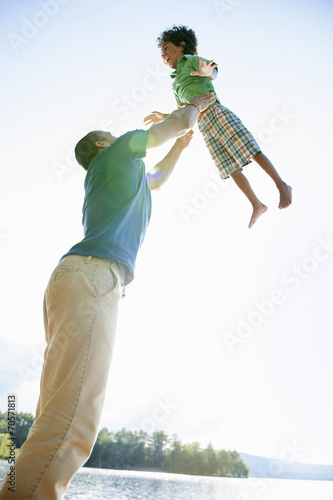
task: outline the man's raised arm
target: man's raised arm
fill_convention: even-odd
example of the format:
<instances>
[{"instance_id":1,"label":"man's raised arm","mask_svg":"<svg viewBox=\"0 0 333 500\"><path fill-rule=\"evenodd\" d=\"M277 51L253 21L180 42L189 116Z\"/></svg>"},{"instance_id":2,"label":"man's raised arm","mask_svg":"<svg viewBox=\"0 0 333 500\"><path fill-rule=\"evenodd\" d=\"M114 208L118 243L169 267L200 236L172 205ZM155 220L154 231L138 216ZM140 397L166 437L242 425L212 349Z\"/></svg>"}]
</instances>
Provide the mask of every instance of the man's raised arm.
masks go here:
<instances>
[{"instance_id":1,"label":"man's raised arm","mask_svg":"<svg viewBox=\"0 0 333 500\"><path fill-rule=\"evenodd\" d=\"M157 147L172 139L182 136L188 132L194 125L197 119L199 112L203 111L211 104L215 101L215 95L212 93L206 93L199 96L197 96L191 99L190 103L182 108L178 109L173 112L163 121L152 126L149 130L149 134L147 146L147 149Z\"/></svg>"},{"instance_id":2,"label":"man's raised arm","mask_svg":"<svg viewBox=\"0 0 333 500\"><path fill-rule=\"evenodd\" d=\"M151 191L159 189L167 180L171 174L183 150L189 145L194 133L191 129L189 132L182 136L177 139L172 147L165 157L147 173L147 178L149 186Z\"/></svg>"}]
</instances>

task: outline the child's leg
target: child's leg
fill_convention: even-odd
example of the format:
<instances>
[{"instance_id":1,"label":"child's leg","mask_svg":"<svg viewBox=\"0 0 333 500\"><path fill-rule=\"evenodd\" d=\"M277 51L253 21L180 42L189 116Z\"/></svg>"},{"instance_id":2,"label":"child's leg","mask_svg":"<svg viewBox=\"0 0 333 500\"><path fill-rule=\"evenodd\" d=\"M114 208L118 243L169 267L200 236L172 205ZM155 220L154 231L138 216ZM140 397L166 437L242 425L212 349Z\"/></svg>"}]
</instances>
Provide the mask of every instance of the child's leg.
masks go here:
<instances>
[{"instance_id":1,"label":"child's leg","mask_svg":"<svg viewBox=\"0 0 333 500\"><path fill-rule=\"evenodd\" d=\"M260 167L272 178L276 185L276 186L280 193L280 200L279 207L280 209L288 207L292 202L292 188L285 183L281 178L271 162L262 152L260 152L253 156L253 160L257 162Z\"/></svg>"},{"instance_id":2,"label":"child's leg","mask_svg":"<svg viewBox=\"0 0 333 500\"><path fill-rule=\"evenodd\" d=\"M267 206L260 202L260 201L257 197L252 189L248 180L241 171L237 170L231 176L235 183L239 187L249 200L253 207L253 211L251 219L248 227L251 228L259 217L261 215L267 210Z\"/></svg>"}]
</instances>

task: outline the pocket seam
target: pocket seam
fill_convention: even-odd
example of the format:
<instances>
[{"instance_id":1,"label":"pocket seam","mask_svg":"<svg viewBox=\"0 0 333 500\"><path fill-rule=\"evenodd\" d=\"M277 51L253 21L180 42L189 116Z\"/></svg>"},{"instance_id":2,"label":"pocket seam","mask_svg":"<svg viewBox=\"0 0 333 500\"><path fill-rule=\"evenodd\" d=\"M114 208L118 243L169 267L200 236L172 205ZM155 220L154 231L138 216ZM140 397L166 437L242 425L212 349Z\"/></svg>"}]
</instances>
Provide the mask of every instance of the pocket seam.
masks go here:
<instances>
[{"instance_id":1,"label":"pocket seam","mask_svg":"<svg viewBox=\"0 0 333 500\"><path fill-rule=\"evenodd\" d=\"M95 270L92 281L92 286L94 295L97 300L102 300L111 293L115 291L119 286L118 278L111 268L101 263L98 263L98 265ZM114 284L114 286L111 290L100 297L96 294L95 281L96 276L97 272L101 267L108 270L112 276Z\"/></svg>"}]
</instances>

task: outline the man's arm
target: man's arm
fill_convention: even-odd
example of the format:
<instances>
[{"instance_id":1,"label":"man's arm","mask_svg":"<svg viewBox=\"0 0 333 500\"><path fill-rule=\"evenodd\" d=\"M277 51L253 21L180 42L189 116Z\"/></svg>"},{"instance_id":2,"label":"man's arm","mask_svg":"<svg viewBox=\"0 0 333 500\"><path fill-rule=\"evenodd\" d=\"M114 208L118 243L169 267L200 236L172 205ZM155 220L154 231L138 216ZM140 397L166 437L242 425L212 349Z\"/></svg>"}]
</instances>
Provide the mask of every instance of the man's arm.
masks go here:
<instances>
[{"instance_id":1,"label":"man's arm","mask_svg":"<svg viewBox=\"0 0 333 500\"><path fill-rule=\"evenodd\" d=\"M189 103L194 105L188 105L173 112L163 121L152 126L149 130L147 149L157 147L172 139L177 138L187 133L194 125L197 119L199 112L204 110L215 101L215 97L213 93L206 93L199 96L193 97Z\"/></svg>"},{"instance_id":2,"label":"man's arm","mask_svg":"<svg viewBox=\"0 0 333 500\"><path fill-rule=\"evenodd\" d=\"M166 181L169 177L173 170L182 152L189 144L191 140L193 135L193 131L192 130L181 137L177 139L175 143L167 155L156 165L147 173L147 178L150 190L156 190L160 188Z\"/></svg>"}]
</instances>

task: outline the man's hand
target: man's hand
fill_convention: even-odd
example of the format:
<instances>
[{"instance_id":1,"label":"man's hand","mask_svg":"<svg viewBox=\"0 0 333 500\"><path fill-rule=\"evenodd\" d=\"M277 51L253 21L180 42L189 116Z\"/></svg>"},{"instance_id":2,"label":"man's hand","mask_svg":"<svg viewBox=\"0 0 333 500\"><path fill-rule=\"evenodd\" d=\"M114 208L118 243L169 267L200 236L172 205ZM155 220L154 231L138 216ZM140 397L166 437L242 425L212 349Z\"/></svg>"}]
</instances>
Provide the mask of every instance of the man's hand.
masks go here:
<instances>
[{"instance_id":1,"label":"man's hand","mask_svg":"<svg viewBox=\"0 0 333 500\"><path fill-rule=\"evenodd\" d=\"M156 111L153 111L152 113L144 118L144 124L147 125L153 124L153 125L162 121L168 117L169 116L168 114L164 114L160 112Z\"/></svg>"},{"instance_id":2,"label":"man's hand","mask_svg":"<svg viewBox=\"0 0 333 500\"><path fill-rule=\"evenodd\" d=\"M204 111L206 109L217 100L214 94L215 93L206 93L199 96L194 97L190 100L189 104L194 104L198 106L200 112Z\"/></svg>"},{"instance_id":3,"label":"man's hand","mask_svg":"<svg viewBox=\"0 0 333 500\"><path fill-rule=\"evenodd\" d=\"M207 77L212 80L217 76L213 76L214 67L215 69L218 65L219 64L215 64L213 60L209 61L208 63L204 60L200 58L199 63L199 70L197 71L192 71L189 75L196 76Z\"/></svg>"},{"instance_id":4,"label":"man's hand","mask_svg":"<svg viewBox=\"0 0 333 500\"><path fill-rule=\"evenodd\" d=\"M194 131L192 130L191 129L188 133L178 138L176 142L177 142L182 149L184 149L189 146L190 143L194 134Z\"/></svg>"}]
</instances>

